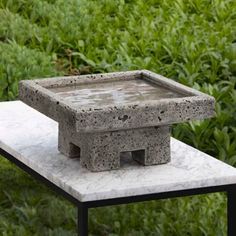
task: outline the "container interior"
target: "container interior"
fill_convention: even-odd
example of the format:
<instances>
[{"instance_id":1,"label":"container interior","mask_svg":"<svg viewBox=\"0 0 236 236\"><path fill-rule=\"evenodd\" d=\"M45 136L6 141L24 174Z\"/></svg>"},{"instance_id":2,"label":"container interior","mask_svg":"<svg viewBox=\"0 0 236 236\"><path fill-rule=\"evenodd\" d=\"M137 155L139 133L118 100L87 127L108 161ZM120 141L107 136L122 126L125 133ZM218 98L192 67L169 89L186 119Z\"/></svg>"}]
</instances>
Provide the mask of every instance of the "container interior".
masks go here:
<instances>
[{"instance_id":1,"label":"container interior","mask_svg":"<svg viewBox=\"0 0 236 236\"><path fill-rule=\"evenodd\" d=\"M168 88L143 79L133 79L131 80L121 80L101 82L97 83L77 84L61 87L47 88L52 92L53 92L62 97L66 100L74 104L77 104L81 106L98 107L114 105L129 104L160 100L170 98L179 98L188 96L190 95L180 93L180 92L172 90Z\"/></svg>"}]
</instances>

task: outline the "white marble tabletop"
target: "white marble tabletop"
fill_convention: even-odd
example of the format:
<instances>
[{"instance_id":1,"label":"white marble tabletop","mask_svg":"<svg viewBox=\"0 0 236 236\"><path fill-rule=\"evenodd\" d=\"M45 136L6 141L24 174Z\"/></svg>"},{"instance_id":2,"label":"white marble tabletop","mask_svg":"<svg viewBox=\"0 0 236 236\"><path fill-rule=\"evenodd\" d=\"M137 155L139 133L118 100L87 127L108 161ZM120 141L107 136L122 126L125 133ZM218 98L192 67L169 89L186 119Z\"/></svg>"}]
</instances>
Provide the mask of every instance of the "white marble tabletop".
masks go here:
<instances>
[{"instance_id":1,"label":"white marble tabletop","mask_svg":"<svg viewBox=\"0 0 236 236\"><path fill-rule=\"evenodd\" d=\"M57 148L58 128L58 124L30 107L19 101L13 102L4 102L0 103L0 147L8 152L16 158L61 188L80 201L89 201L131 196L146 194L213 186L236 183L236 169L173 138L171 140L171 162L167 164L145 167L138 164L127 157L120 170L93 173L80 166L79 159L70 159L59 153Z\"/></svg>"}]
</instances>

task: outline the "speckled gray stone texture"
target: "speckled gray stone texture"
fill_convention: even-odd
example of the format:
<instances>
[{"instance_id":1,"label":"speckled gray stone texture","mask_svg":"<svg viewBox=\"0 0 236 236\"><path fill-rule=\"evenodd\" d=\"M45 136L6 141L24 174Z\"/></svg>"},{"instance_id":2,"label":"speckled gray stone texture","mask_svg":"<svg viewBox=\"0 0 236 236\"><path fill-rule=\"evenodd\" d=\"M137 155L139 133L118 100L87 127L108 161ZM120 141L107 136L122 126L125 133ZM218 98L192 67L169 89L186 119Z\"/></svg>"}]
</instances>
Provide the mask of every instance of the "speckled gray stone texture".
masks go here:
<instances>
[{"instance_id":1,"label":"speckled gray stone texture","mask_svg":"<svg viewBox=\"0 0 236 236\"><path fill-rule=\"evenodd\" d=\"M90 133L81 134L79 133L71 132L59 126L59 150L67 156L74 157L80 157L81 165L84 166L93 171L101 171L120 168L120 154L123 152L131 152L133 159L143 165L165 164L170 160L170 130L168 126L153 127L136 129L117 131ZM79 153L81 148L81 154Z\"/></svg>"},{"instance_id":2,"label":"speckled gray stone texture","mask_svg":"<svg viewBox=\"0 0 236 236\"><path fill-rule=\"evenodd\" d=\"M214 98L210 96L185 86L152 72L144 70L139 71L135 71L90 75L62 77L24 81L20 81L19 97L23 101L42 113L59 122L59 134L58 147L61 152L70 157L80 157L82 165L93 171L101 171L105 170L116 169L120 167L120 152L131 151L133 158L144 165L162 164L170 161L170 156L169 143L170 135L169 128L171 124L192 120L206 118L214 116Z\"/></svg>"}]
</instances>

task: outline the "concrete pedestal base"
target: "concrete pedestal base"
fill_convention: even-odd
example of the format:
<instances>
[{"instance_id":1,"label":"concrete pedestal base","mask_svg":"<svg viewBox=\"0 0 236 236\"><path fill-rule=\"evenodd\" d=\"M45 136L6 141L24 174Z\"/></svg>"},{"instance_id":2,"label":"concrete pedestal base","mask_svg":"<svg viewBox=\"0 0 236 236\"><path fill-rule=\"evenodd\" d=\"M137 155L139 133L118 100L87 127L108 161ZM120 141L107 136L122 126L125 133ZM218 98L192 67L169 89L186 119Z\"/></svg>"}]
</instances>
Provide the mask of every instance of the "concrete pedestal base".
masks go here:
<instances>
[{"instance_id":1,"label":"concrete pedestal base","mask_svg":"<svg viewBox=\"0 0 236 236\"><path fill-rule=\"evenodd\" d=\"M89 133L76 133L65 127L59 126L59 143L58 147L60 151L67 156L72 157L80 157L81 165L86 167L92 171L100 171L116 169L120 169L120 153L125 152L131 152L133 159L143 165L153 165L166 163L170 161L170 130L169 126L164 126L143 128L105 132Z\"/></svg>"}]
</instances>

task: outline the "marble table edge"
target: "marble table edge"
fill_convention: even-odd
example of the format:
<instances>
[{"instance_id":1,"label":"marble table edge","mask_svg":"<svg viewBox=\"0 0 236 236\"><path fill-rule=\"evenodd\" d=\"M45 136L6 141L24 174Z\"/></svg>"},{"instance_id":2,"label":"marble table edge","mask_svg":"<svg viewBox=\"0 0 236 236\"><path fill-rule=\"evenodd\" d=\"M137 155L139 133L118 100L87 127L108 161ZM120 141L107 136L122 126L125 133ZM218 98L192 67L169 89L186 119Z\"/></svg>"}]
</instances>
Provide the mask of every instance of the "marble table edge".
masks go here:
<instances>
[{"instance_id":1,"label":"marble table edge","mask_svg":"<svg viewBox=\"0 0 236 236\"><path fill-rule=\"evenodd\" d=\"M46 172L40 167L30 162L27 158L27 160L19 153L14 150L4 143L5 142L0 141L0 147L4 150L29 167L40 174L42 176L47 179L58 187L61 188L76 199L82 202L87 202L97 200L104 200L117 198L124 197L129 197L141 195L152 194L156 193L169 192L181 190L188 190L198 188L218 186L228 184L236 184L236 175L230 175L223 177L215 177L204 179L204 184L202 184L202 180L196 180L191 182L191 186L186 186L186 181L176 183L172 183L167 186L164 184L160 185L152 184L154 185L145 186L141 189L138 187L128 189L120 189L118 190L114 189L107 191L97 193L98 196L96 196L96 193L88 193L75 191L71 186L67 184L67 181L60 181L56 176L51 173ZM221 161L216 159L209 155L204 153L206 155L210 158L217 162L220 162L236 170L235 168L226 164ZM171 138L173 141L181 142L181 141ZM189 146L193 149L200 151L196 149L196 148Z\"/></svg>"},{"instance_id":2,"label":"marble table edge","mask_svg":"<svg viewBox=\"0 0 236 236\"><path fill-rule=\"evenodd\" d=\"M52 174L50 174L47 172L46 172L40 167L34 163L31 162L19 153L14 150L4 143L5 142L0 141L0 148L7 152L14 157L18 157L16 159L18 160L27 166L32 169L40 175L45 178L50 182L58 187L63 189L64 191L68 193L78 200L81 201L82 201L83 198L82 195L77 192L76 193L76 197L74 193L73 195L73 191L71 188L68 184L66 184L66 181L58 181L58 178ZM66 191L65 190L66 188ZM70 190L71 189L71 192Z\"/></svg>"},{"instance_id":3,"label":"marble table edge","mask_svg":"<svg viewBox=\"0 0 236 236\"><path fill-rule=\"evenodd\" d=\"M81 202L87 202L97 200L105 200L118 198L129 197L144 195L153 194L164 193L178 191L195 189L200 188L210 187L214 187L223 185L236 184L236 176L234 175L230 175L223 178L221 177L215 178L217 177L209 178L208 178L203 181L207 181L207 184L201 185L202 181L193 181L191 182L191 186L187 187L179 187L187 183L185 182L178 182L177 186L176 183L170 184L168 185L168 189L164 188L167 186L165 184L159 185L158 186L158 190L156 190L156 185L148 186L149 187L144 186L140 192L140 187L136 188L131 188L128 190L124 189L123 193L119 188L119 191L115 190L109 191L99 192L99 197L97 198L93 196L97 194L93 194L81 193L77 196L81 196ZM131 193L135 191L135 194ZM170 189L172 190L167 190ZM119 192L118 194L116 193Z\"/></svg>"}]
</instances>

